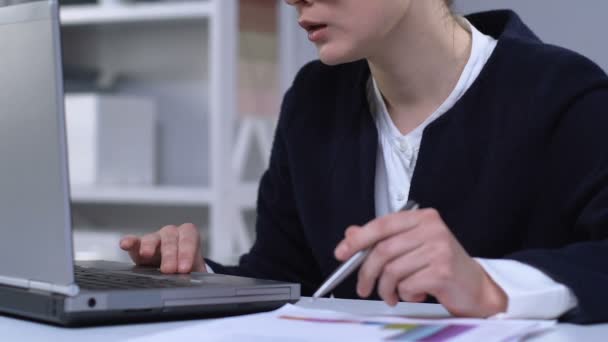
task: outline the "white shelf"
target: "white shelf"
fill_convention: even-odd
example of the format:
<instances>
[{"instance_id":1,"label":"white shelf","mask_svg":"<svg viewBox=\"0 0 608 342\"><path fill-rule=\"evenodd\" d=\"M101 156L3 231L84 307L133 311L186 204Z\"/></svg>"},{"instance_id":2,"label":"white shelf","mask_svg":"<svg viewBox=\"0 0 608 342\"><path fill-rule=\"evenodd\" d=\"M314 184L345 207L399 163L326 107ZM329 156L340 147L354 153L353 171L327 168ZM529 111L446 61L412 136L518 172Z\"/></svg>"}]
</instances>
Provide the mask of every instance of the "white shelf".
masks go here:
<instances>
[{"instance_id":1,"label":"white shelf","mask_svg":"<svg viewBox=\"0 0 608 342\"><path fill-rule=\"evenodd\" d=\"M158 186L144 186L140 187L132 186L73 186L71 190L72 197L72 201L76 203L130 204L149 205L173 205L204 206L210 203L212 199L211 191L207 188Z\"/></svg>"},{"instance_id":2,"label":"white shelf","mask_svg":"<svg viewBox=\"0 0 608 342\"><path fill-rule=\"evenodd\" d=\"M62 6L60 12L61 22L63 26L78 25L101 24L122 23L131 23L151 21L194 19L204 19L213 16L214 8L210 1L186 1L182 2L174 1L168 1L161 3L137 4L111 5L70 5Z\"/></svg>"},{"instance_id":3,"label":"white shelf","mask_svg":"<svg viewBox=\"0 0 608 342\"><path fill-rule=\"evenodd\" d=\"M102 186L72 186L71 193L71 198L74 203L87 204L122 204L145 205L176 206L208 206L213 200L212 190L204 187L166 186ZM239 185L236 197L236 202L238 207L245 208L253 208L256 202L258 185L253 183Z\"/></svg>"},{"instance_id":4,"label":"white shelf","mask_svg":"<svg viewBox=\"0 0 608 342\"><path fill-rule=\"evenodd\" d=\"M237 184L242 178L227 171L233 170L234 134L237 106L235 95L238 88L239 0L166 0L156 2L130 1L117 5L65 5L60 8L61 25L68 28L64 36L65 45L75 61L101 70L143 73L150 71L155 75L157 71L183 71L172 64L185 62L183 66L198 65L195 60L177 58L169 65L170 57L182 51L191 57L202 44L200 63L207 71L203 80L207 85L207 109L195 111L207 114L208 127L203 133L209 137L200 148L208 149L208 164L209 186L164 186L160 185L135 187L102 185L72 187L72 199L74 203L97 205L136 206L147 206L153 211L155 207L180 208L208 209L209 229L209 254L215 261L226 262L248 250L251 244L247 216L241 215L240 210L255 208L258 189L258 183ZM302 41L309 44L293 20L294 12L292 7L280 1L281 11L279 20L281 43L291 42L280 51L298 46L294 41ZM287 86L300 65L284 63L302 60L297 50L293 53L285 52L281 58L282 71L287 73L283 83ZM164 45L167 40L178 49L150 61L156 68L147 68L140 64L158 44ZM107 208L81 209L95 223L95 215L104 215ZM129 221L134 214L128 211L119 213L113 220L122 220L122 214ZM124 39L114 39L114 35L120 34L125 31ZM150 87L150 94L154 95L155 88ZM294 27L286 31L286 24ZM120 30L111 29L116 24ZM292 61L289 56L299 57ZM141 90L149 91L147 85ZM172 39L180 41L174 45Z\"/></svg>"}]
</instances>

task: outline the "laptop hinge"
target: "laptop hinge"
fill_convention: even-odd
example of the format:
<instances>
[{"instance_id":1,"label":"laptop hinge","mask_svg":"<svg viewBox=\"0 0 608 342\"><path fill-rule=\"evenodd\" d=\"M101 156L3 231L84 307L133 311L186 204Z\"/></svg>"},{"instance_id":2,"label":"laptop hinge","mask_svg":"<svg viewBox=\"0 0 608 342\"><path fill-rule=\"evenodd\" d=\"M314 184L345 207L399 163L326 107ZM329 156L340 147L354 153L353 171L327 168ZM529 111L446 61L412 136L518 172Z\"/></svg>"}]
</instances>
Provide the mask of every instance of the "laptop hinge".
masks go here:
<instances>
[{"instance_id":1,"label":"laptop hinge","mask_svg":"<svg viewBox=\"0 0 608 342\"><path fill-rule=\"evenodd\" d=\"M79 289L78 285L74 284L66 285L54 284L46 282L3 276L0 276L0 284L23 288L28 289L38 290L48 292L62 294L69 296L74 296L79 293Z\"/></svg>"}]
</instances>

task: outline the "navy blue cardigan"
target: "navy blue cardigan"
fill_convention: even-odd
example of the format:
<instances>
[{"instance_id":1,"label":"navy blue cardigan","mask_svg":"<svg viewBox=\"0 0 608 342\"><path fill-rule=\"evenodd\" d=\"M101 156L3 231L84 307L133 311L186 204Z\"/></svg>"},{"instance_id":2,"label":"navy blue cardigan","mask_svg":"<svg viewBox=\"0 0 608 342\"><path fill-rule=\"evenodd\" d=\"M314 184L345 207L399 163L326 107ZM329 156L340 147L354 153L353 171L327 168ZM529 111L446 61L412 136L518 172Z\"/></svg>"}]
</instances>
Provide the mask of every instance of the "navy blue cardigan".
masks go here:
<instances>
[{"instance_id":1,"label":"navy blue cardigan","mask_svg":"<svg viewBox=\"0 0 608 342\"><path fill-rule=\"evenodd\" d=\"M532 265L572 289L580 304L561 318L566 321L584 323L608 321L608 204L608 78L598 66L575 52L542 43L511 11L495 11L468 16L469 20L481 31L498 39L496 50L474 84L453 108L425 129L409 195L424 207L436 208L465 249L473 257L513 259ZM375 218L374 189L377 142L377 131L367 103L365 88L370 72L365 60L337 66L327 66L315 61L303 68L284 99L269 167L261 181L257 206L257 239L250 252L241 258L238 266L227 267L207 260L216 272L296 282L301 283L303 295L310 295L338 265L332 253L348 225L365 223ZM355 274L333 292L336 297L357 298Z\"/></svg>"}]
</instances>

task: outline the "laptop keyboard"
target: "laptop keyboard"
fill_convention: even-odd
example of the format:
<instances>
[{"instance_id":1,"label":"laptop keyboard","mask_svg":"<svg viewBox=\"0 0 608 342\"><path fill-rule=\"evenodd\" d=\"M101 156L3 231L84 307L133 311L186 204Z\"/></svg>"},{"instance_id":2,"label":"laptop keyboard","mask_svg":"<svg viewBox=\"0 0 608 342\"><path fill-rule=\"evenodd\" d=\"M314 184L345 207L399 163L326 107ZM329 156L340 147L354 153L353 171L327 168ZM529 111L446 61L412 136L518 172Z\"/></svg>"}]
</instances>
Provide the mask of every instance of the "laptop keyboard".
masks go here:
<instances>
[{"instance_id":1,"label":"laptop keyboard","mask_svg":"<svg viewBox=\"0 0 608 342\"><path fill-rule=\"evenodd\" d=\"M82 289L97 290L128 289L140 289L188 287L200 286L183 279L160 279L142 276L111 272L98 270L77 266L75 266L75 274L76 282Z\"/></svg>"}]
</instances>

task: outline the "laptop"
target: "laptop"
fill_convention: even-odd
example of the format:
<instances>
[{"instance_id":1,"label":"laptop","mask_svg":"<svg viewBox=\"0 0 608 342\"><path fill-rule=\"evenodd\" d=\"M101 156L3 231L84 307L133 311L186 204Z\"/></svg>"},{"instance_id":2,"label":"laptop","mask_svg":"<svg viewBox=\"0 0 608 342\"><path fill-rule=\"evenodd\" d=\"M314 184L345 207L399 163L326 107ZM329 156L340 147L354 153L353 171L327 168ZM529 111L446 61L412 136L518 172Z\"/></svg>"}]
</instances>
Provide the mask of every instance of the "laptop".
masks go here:
<instances>
[{"instance_id":1,"label":"laptop","mask_svg":"<svg viewBox=\"0 0 608 342\"><path fill-rule=\"evenodd\" d=\"M68 326L199 317L212 317L268 310L299 300L300 286L295 284L215 274L193 273L189 275L162 275L158 269L142 268L128 264L106 261L74 262L66 142L59 19L57 0L0 0L0 151L0 313Z\"/></svg>"}]
</instances>

